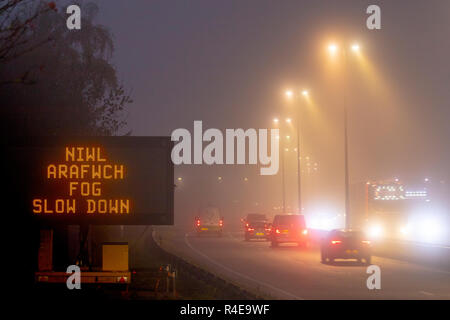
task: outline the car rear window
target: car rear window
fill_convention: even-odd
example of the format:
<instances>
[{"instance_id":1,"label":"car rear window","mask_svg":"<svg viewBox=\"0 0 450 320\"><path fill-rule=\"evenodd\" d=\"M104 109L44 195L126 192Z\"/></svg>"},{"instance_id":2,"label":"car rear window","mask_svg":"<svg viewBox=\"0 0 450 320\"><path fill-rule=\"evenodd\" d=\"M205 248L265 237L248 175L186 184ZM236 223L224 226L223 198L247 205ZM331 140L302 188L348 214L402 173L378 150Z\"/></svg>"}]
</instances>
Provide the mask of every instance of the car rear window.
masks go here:
<instances>
[{"instance_id":1,"label":"car rear window","mask_svg":"<svg viewBox=\"0 0 450 320\"><path fill-rule=\"evenodd\" d=\"M258 228L264 228L266 225L267 224L263 221L253 221L255 222L251 222L250 226Z\"/></svg>"},{"instance_id":2,"label":"car rear window","mask_svg":"<svg viewBox=\"0 0 450 320\"><path fill-rule=\"evenodd\" d=\"M358 231L347 231L337 230L331 233L331 235L335 237L346 238L363 238L364 236L364 234L362 232Z\"/></svg>"},{"instance_id":3,"label":"car rear window","mask_svg":"<svg viewBox=\"0 0 450 320\"><path fill-rule=\"evenodd\" d=\"M291 227L295 227L304 228L306 227L305 220L303 215L279 215L281 216L276 216L274 220L274 224L282 226Z\"/></svg>"},{"instance_id":4,"label":"car rear window","mask_svg":"<svg viewBox=\"0 0 450 320\"><path fill-rule=\"evenodd\" d=\"M248 214L247 219L249 221L259 221L266 220L266 216L263 214Z\"/></svg>"}]
</instances>

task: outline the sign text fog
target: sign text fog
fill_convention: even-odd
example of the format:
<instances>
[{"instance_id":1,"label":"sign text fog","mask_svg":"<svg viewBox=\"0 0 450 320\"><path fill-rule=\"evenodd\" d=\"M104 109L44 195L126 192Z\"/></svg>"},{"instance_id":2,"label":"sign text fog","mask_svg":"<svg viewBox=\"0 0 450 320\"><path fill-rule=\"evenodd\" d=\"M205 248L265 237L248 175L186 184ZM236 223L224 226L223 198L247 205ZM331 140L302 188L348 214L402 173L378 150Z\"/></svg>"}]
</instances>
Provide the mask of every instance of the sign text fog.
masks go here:
<instances>
[{"instance_id":1,"label":"sign text fog","mask_svg":"<svg viewBox=\"0 0 450 320\"><path fill-rule=\"evenodd\" d=\"M62 182L61 186L64 190L67 196L54 199L42 198L34 198L32 202L34 214L75 214L79 213L96 214L130 214L130 199L124 198L108 198L103 191L103 183L110 181L115 181L120 182L126 179L126 168L123 164L110 162L107 158L104 151L101 147L69 146L64 147L64 157L62 162L48 164L46 168L46 178L48 183L53 183Z\"/></svg>"}]
</instances>

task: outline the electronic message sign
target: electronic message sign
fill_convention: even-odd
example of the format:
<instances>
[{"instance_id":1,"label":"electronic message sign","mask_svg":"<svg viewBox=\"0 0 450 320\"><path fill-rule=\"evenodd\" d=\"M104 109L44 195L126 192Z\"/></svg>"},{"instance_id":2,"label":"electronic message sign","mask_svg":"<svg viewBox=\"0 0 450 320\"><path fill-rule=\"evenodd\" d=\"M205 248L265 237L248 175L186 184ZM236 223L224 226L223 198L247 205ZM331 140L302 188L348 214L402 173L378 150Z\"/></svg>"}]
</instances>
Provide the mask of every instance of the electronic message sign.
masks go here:
<instances>
[{"instance_id":1,"label":"electronic message sign","mask_svg":"<svg viewBox=\"0 0 450 320\"><path fill-rule=\"evenodd\" d=\"M173 178L174 170L171 155L172 143L169 137L96 137L74 138L52 137L41 138L29 137L15 140L8 145L8 155L12 161L11 165L15 168L20 199L26 203L25 210L36 219L53 223L75 224L132 225L153 225L157 224L168 225L173 224L174 188Z\"/></svg>"}]
</instances>

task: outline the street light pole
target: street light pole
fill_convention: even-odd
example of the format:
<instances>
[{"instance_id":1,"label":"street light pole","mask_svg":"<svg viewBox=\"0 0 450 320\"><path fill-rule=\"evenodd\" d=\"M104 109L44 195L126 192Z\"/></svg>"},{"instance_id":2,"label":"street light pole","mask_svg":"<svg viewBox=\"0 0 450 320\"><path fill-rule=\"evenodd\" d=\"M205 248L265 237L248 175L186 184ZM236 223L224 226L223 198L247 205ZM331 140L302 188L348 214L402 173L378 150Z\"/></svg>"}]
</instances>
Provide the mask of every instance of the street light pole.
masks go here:
<instances>
[{"instance_id":1,"label":"street light pole","mask_svg":"<svg viewBox=\"0 0 450 320\"><path fill-rule=\"evenodd\" d=\"M344 116L344 181L345 187L344 185L345 191L345 228L348 229L350 228L350 206L349 183L349 176L348 141L348 110L347 101L346 97L347 87L342 90L343 94L343 102L344 106L343 110ZM347 59L348 57L346 48L343 48L344 80L343 82L345 86L346 86L348 79L348 63Z\"/></svg>"},{"instance_id":2,"label":"street light pole","mask_svg":"<svg viewBox=\"0 0 450 320\"><path fill-rule=\"evenodd\" d=\"M286 213L286 209L285 188L285 158L284 151L285 153L284 145L281 133L281 128L279 128L279 133L278 137L279 143L281 146L281 166L282 186L282 214ZM279 121L278 117L273 119L274 124L278 126Z\"/></svg>"},{"instance_id":3,"label":"street light pole","mask_svg":"<svg viewBox=\"0 0 450 320\"><path fill-rule=\"evenodd\" d=\"M345 192L345 228L350 228L351 224L350 213L350 192L348 154L348 107L346 99L346 94L347 88L344 88L342 101L344 105L344 170ZM344 79L343 83L347 83L349 80L348 60L348 52L346 48L343 48L342 53L343 57L344 71ZM334 43L327 47L331 54L335 54L338 50L338 48ZM351 47L351 50L356 53L359 52L359 45L354 43Z\"/></svg>"},{"instance_id":4,"label":"street light pole","mask_svg":"<svg viewBox=\"0 0 450 320\"><path fill-rule=\"evenodd\" d=\"M344 154L345 162L345 226L347 229L350 228L350 212L349 208L350 204L349 187L349 174L348 153L348 143L347 124L348 120L347 119L347 106L344 100L344 150L345 156Z\"/></svg>"},{"instance_id":5,"label":"street light pole","mask_svg":"<svg viewBox=\"0 0 450 320\"><path fill-rule=\"evenodd\" d=\"M297 113L297 167L298 175L297 173L298 193L298 209L300 214L302 213L302 209L301 188L301 168L300 147L300 117L301 119L300 113L300 109L302 108L297 108L299 109Z\"/></svg>"},{"instance_id":6,"label":"street light pole","mask_svg":"<svg viewBox=\"0 0 450 320\"><path fill-rule=\"evenodd\" d=\"M345 227L349 229L351 225L350 214L350 207L349 174L349 168L348 145L348 108L346 100L346 88L344 88L343 93L344 115L344 162L345 195ZM343 83L347 83L349 80L348 60L348 52L346 48L343 48L342 52L343 56L344 72L344 77L347 79L344 79ZM337 45L333 44L328 46L329 52L333 55L337 53L338 49ZM353 44L350 49L355 53L359 52L360 48L358 44Z\"/></svg>"},{"instance_id":7,"label":"street light pole","mask_svg":"<svg viewBox=\"0 0 450 320\"><path fill-rule=\"evenodd\" d=\"M282 213L284 214L286 213L286 209L285 188L285 156L284 154L285 152L283 140L281 137L281 133L280 135L281 147L282 148L281 157L281 162L282 186Z\"/></svg>"},{"instance_id":8,"label":"street light pole","mask_svg":"<svg viewBox=\"0 0 450 320\"><path fill-rule=\"evenodd\" d=\"M297 187L298 195L298 210L301 215L302 211L302 204L301 189L302 191L301 184L301 160L300 145L301 133L300 135L301 125L300 123L301 119L301 105L298 105L297 116L297 171L297 181L298 189ZM295 93L289 89L287 92L286 90L286 96L291 99L293 98L297 98L297 94L293 94ZM308 90L304 90L300 93L306 98L308 97Z\"/></svg>"}]
</instances>

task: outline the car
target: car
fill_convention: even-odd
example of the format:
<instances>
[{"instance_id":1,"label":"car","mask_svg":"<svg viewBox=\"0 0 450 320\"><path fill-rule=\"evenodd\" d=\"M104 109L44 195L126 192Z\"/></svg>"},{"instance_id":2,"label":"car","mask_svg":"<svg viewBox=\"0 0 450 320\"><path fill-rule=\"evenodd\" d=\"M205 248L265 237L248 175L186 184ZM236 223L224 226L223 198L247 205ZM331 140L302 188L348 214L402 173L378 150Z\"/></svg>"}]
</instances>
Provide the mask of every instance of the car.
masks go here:
<instances>
[{"instance_id":1,"label":"car","mask_svg":"<svg viewBox=\"0 0 450 320\"><path fill-rule=\"evenodd\" d=\"M304 215L300 214L293 214L291 215L286 214L282 215L276 215L274 218L271 229L271 233L270 238L272 247L278 247L279 244L284 243L296 243L300 246L306 247L308 244L308 231L307 229Z\"/></svg>"},{"instance_id":2,"label":"car","mask_svg":"<svg viewBox=\"0 0 450 320\"><path fill-rule=\"evenodd\" d=\"M367 239L364 233L361 231L349 229L336 229L330 231L322 241L321 246L321 259L322 263L333 263L337 259L355 259L359 262L365 261L366 264L371 264L371 258L372 252L371 241Z\"/></svg>"},{"instance_id":3,"label":"car","mask_svg":"<svg viewBox=\"0 0 450 320\"><path fill-rule=\"evenodd\" d=\"M249 241L252 239L263 239L268 240L268 238L270 234L270 225L265 221L252 221L247 223L245 231L245 241Z\"/></svg>"},{"instance_id":4,"label":"car","mask_svg":"<svg viewBox=\"0 0 450 320\"><path fill-rule=\"evenodd\" d=\"M220 213L218 209L214 207L206 207L199 215L195 217L195 228L197 235L208 234L214 234L220 237L222 236L224 222L224 218L220 216Z\"/></svg>"}]
</instances>

